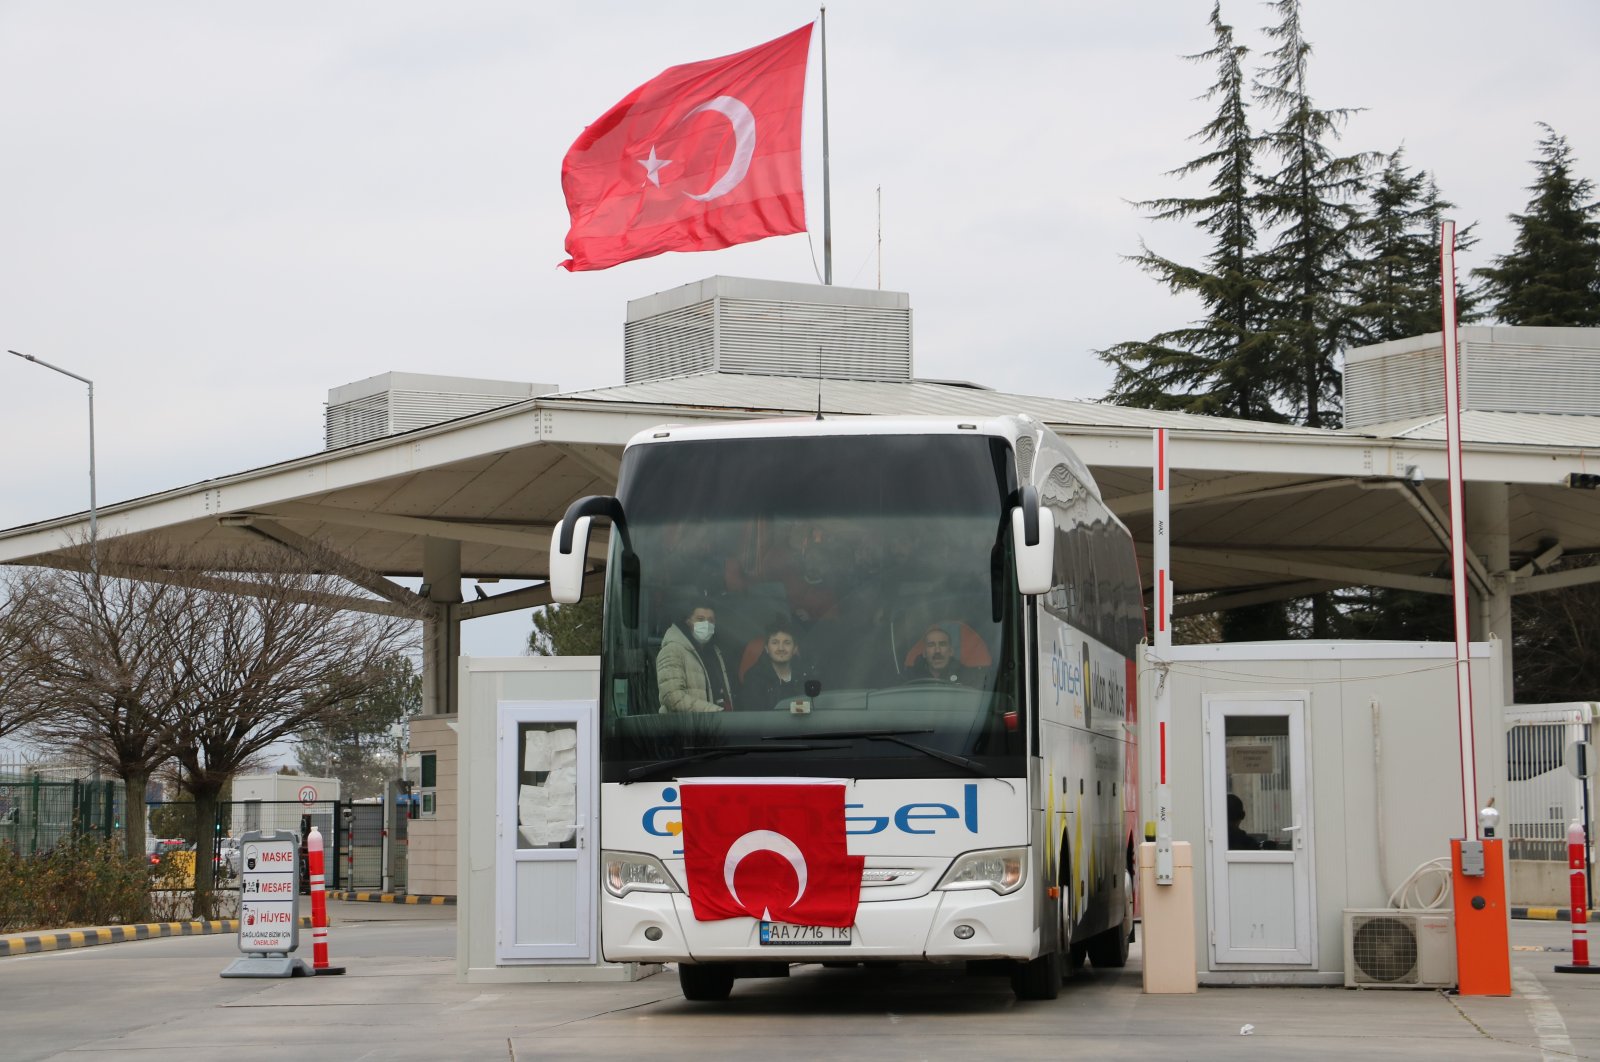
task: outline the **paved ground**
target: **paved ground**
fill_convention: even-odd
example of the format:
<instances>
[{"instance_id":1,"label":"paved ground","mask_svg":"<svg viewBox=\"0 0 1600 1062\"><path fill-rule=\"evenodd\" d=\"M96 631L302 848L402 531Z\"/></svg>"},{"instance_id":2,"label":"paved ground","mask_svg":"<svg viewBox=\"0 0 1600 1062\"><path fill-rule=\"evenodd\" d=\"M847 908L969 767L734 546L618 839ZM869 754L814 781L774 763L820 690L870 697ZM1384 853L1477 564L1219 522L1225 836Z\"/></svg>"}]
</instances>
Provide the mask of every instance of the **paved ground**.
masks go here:
<instances>
[{"instance_id":1,"label":"paved ground","mask_svg":"<svg viewBox=\"0 0 1600 1062\"><path fill-rule=\"evenodd\" d=\"M342 977L262 981L224 980L217 975L237 953L231 935L154 939L0 959L0 1057L8 1061L203 1058L352 1060L709 1059L760 1056L764 1060L799 1058L943 1059L1060 1057L1198 1059L1600 1059L1600 978L1554 974L1552 966L1567 959L1568 926L1558 922L1513 922L1515 997L1458 999L1439 992L1215 987L1188 998L1143 996L1136 961L1127 971L1084 971L1056 1001L1018 1004L1004 982L937 969L866 970L801 967L789 979L740 982L726 1004L692 1004L682 999L671 973L629 984L463 985L454 981L454 907L334 902L333 959L350 971Z\"/></svg>"}]
</instances>

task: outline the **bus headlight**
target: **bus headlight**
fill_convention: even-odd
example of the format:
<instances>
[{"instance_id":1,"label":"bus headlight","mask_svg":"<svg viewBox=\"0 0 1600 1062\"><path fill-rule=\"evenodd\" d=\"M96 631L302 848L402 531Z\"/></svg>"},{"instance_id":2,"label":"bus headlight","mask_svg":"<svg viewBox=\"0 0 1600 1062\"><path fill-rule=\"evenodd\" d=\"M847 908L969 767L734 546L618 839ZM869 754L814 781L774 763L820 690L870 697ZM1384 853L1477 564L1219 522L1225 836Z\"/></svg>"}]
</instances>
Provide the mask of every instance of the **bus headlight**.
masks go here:
<instances>
[{"instance_id":1,"label":"bus headlight","mask_svg":"<svg viewBox=\"0 0 1600 1062\"><path fill-rule=\"evenodd\" d=\"M604 886L610 894L619 898L633 892L675 893L681 891L662 863L653 856L639 853L603 851L601 861Z\"/></svg>"},{"instance_id":2,"label":"bus headlight","mask_svg":"<svg viewBox=\"0 0 1600 1062\"><path fill-rule=\"evenodd\" d=\"M990 889L1000 894L1010 894L1024 884L1027 848L1008 848L970 852L958 857L936 887L941 890Z\"/></svg>"}]
</instances>

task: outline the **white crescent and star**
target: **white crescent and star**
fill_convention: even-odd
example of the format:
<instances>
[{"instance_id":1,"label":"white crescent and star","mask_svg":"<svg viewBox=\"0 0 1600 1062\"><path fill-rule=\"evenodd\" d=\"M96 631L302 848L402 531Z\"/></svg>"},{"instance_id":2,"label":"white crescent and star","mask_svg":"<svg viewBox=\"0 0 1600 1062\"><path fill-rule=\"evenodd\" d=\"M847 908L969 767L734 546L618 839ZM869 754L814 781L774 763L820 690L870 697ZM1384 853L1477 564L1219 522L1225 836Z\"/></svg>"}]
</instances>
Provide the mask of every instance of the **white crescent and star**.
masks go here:
<instances>
[{"instance_id":1,"label":"white crescent and star","mask_svg":"<svg viewBox=\"0 0 1600 1062\"><path fill-rule=\"evenodd\" d=\"M735 840L728 849L724 865L724 878L727 889L737 904L744 905L735 888L734 877L740 863L748 856L761 851L770 851L789 862L796 874L798 882L796 895L790 905L798 902L806 890L808 873L805 858L799 847L790 839L783 834L767 830L757 830L746 833Z\"/></svg>"},{"instance_id":2,"label":"white crescent and star","mask_svg":"<svg viewBox=\"0 0 1600 1062\"><path fill-rule=\"evenodd\" d=\"M745 178L752 160L756 141L756 122L753 114L743 102L733 96L719 96L697 106L685 115L683 121L703 112L716 112L728 119L735 138L733 158L721 176L703 193L682 193L687 197L700 202L706 202L722 197L736 188ZM656 146L652 144L648 158L636 160L646 171L646 179L653 185L660 187L660 170L674 160L657 158Z\"/></svg>"}]
</instances>

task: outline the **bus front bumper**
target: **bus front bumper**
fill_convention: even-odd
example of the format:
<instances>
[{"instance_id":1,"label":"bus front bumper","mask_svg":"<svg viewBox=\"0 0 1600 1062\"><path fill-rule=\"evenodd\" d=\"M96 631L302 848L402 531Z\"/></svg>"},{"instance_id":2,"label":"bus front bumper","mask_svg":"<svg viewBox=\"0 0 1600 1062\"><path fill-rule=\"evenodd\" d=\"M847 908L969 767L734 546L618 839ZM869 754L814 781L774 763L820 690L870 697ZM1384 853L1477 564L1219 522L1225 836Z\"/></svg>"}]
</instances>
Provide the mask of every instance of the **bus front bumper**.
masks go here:
<instances>
[{"instance_id":1,"label":"bus front bumper","mask_svg":"<svg viewBox=\"0 0 1600 1062\"><path fill-rule=\"evenodd\" d=\"M602 952L607 961L689 962L745 961L807 962L840 961L921 961L948 962L979 959L1030 959L1039 953L1032 890L1022 889L1007 896L979 889L929 892L921 897L860 903L849 944L761 944L759 921L746 917L697 922L686 894L634 893L620 899L606 894L601 901Z\"/></svg>"}]
</instances>

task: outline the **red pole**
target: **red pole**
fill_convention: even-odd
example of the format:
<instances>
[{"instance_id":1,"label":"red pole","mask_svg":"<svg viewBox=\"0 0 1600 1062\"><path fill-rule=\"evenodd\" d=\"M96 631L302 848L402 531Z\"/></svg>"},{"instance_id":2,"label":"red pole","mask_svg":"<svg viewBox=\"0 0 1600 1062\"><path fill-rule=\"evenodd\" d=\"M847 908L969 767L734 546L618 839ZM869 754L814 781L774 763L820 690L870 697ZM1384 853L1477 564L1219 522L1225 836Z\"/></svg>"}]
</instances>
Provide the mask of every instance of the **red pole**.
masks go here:
<instances>
[{"instance_id":1,"label":"red pole","mask_svg":"<svg viewBox=\"0 0 1600 1062\"><path fill-rule=\"evenodd\" d=\"M1573 944L1573 965L1589 966L1588 956L1586 894L1586 869L1584 855L1584 839L1582 826L1575 822L1569 826L1567 837L1569 855L1571 918Z\"/></svg>"},{"instance_id":2,"label":"red pole","mask_svg":"<svg viewBox=\"0 0 1600 1062\"><path fill-rule=\"evenodd\" d=\"M1573 963L1555 965L1555 972L1600 973L1600 967L1591 966L1588 957L1587 924L1587 875L1585 838L1583 825L1575 821L1568 827L1567 844L1569 854L1571 922Z\"/></svg>"},{"instance_id":3,"label":"red pole","mask_svg":"<svg viewBox=\"0 0 1600 1062\"><path fill-rule=\"evenodd\" d=\"M326 904L324 864L324 843L319 828L312 826L307 841L308 876L310 880L313 944L313 972L318 975L341 974L345 972L344 967L330 967L328 955L328 920Z\"/></svg>"}]
</instances>

